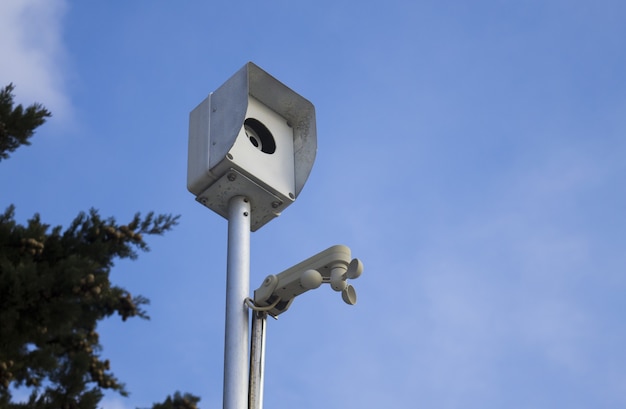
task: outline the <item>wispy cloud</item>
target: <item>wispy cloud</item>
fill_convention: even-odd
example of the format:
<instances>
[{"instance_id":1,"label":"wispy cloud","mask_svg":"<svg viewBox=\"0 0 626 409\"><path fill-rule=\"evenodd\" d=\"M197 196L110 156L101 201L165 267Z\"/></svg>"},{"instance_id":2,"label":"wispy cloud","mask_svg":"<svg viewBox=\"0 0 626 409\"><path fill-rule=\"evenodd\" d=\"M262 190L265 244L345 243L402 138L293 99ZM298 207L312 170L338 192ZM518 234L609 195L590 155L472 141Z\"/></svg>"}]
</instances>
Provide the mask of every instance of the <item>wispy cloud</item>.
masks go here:
<instances>
[{"instance_id":1,"label":"wispy cloud","mask_svg":"<svg viewBox=\"0 0 626 409\"><path fill-rule=\"evenodd\" d=\"M0 4L0 71L0 87L12 82L16 87L16 102L27 104L34 102L43 103L59 119L67 118L70 113L70 103L64 89L64 68L66 57L62 39L62 18L66 9L66 0L3 0Z\"/></svg>"},{"instance_id":2,"label":"wispy cloud","mask_svg":"<svg viewBox=\"0 0 626 409\"><path fill-rule=\"evenodd\" d=\"M624 361L624 354L613 352L609 360L596 345L607 345L607 351L623 337L623 331L609 327L604 317L613 313L602 306L618 303L620 289L606 281L613 271L619 271L621 258L601 260L596 250L606 245L607 236L594 234L594 226L583 219L590 198L611 202L618 194L612 189L604 190L621 172L621 164L605 161L605 150L589 151L567 147L551 152L544 161L531 166L526 163L496 189L482 192L486 199L463 216L431 228L425 223L397 241L402 257L386 257L387 264L377 269L366 262L367 269L358 287L364 297L359 307L361 311L375 301L387 314L384 321L375 321L375 332L385 338L385 342L373 341L369 325L360 335L350 369L366 361L371 371L359 370L359 376L381 387L379 391L362 390L364 406L378 394L385 400L405 401L413 396L425 403L430 399L438 402L438 407L462 407L508 406L517 399L517 407L549 405L560 393L532 394L550 387L552 391L577 390L590 380L603 385L607 402L621 399L617 388L625 378L610 369ZM562 398L574 403L581 395L577 392ZM594 220L611 219L611 214L593 214ZM375 274L376 292L366 286ZM428 241L419 237L421 231L429 231ZM393 233L402 235L402 226L398 225ZM599 260L605 268L598 269Z\"/></svg>"}]
</instances>

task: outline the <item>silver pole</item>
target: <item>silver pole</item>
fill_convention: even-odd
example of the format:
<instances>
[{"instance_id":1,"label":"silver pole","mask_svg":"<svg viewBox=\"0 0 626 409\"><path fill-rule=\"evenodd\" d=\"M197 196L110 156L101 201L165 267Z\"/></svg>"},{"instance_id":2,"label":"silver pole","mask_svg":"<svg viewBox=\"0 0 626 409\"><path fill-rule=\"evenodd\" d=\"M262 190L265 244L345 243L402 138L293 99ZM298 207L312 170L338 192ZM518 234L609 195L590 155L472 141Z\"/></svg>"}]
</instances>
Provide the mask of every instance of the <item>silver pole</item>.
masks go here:
<instances>
[{"instance_id":1,"label":"silver pole","mask_svg":"<svg viewBox=\"0 0 626 409\"><path fill-rule=\"evenodd\" d=\"M228 218L228 243L226 297L226 313L225 336L223 409L247 409L248 383L248 362L249 314L244 302L249 293L250 257L250 204L248 199L242 196L235 196L229 201Z\"/></svg>"},{"instance_id":2,"label":"silver pole","mask_svg":"<svg viewBox=\"0 0 626 409\"><path fill-rule=\"evenodd\" d=\"M263 409L264 367L265 359L265 341L267 313L260 311L254 311L253 313L250 356L250 380L249 403L249 409Z\"/></svg>"}]
</instances>

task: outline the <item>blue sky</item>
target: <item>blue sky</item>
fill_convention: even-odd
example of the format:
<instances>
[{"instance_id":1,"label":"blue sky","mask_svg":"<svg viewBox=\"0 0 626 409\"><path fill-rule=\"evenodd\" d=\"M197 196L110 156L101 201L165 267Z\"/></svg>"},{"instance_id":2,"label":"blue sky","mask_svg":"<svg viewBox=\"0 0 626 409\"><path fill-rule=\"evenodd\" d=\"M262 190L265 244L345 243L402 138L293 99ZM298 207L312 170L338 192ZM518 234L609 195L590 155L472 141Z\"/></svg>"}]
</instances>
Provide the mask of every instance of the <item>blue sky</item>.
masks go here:
<instances>
[{"instance_id":1,"label":"blue sky","mask_svg":"<svg viewBox=\"0 0 626 409\"><path fill-rule=\"evenodd\" d=\"M201 408L221 407L227 221L196 203L186 188L188 112L248 61L254 62L316 105L318 152L313 171L297 201L279 217L252 235L251 291L259 286L266 275L278 272L334 244L347 244L366 267L354 284L360 300L350 308L327 286L301 296L278 321L268 321L265 402L266 408L369 408L392 407L451 408L621 408L626 406L626 329L624 322L626 279L626 81L626 5L620 1L332 1L300 2L277 0L219 2L4 0L0 3L0 84L15 83L18 102L43 102L55 115L36 134L32 146L21 148L0 165L0 207L16 204L18 220L24 221L38 211L50 225L67 225L77 213L95 207L104 215L127 221L136 211L181 214L181 222L172 233L148 240L152 250L135 261L117 262L111 280L151 299L150 321L112 319L101 324L102 355L112 361L112 370L132 391L129 399L108 394L102 405L108 409L146 407L179 389L202 396Z\"/></svg>"}]
</instances>

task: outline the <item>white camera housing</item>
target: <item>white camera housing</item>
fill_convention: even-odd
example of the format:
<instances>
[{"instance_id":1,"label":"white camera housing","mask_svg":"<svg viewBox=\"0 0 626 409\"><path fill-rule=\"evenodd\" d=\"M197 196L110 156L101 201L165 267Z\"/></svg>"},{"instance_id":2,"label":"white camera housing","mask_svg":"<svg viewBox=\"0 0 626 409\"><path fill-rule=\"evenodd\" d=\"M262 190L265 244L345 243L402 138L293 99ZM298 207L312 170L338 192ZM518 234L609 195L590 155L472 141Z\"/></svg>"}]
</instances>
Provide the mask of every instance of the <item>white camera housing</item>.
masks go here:
<instances>
[{"instance_id":1,"label":"white camera housing","mask_svg":"<svg viewBox=\"0 0 626 409\"><path fill-rule=\"evenodd\" d=\"M353 305L357 302L355 289L347 283L347 279L357 279L363 271L363 265L360 260L351 258L351 252L349 248L343 245L335 245L276 275L267 276L260 287L254 292L254 305L262 309L275 318L289 308L295 297L309 290L317 288L323 283L329 283L335 291L341 291L343 300L349 305Z\"/></svg>"},{"instance_id":2,"label":"white camera housing","mask_svg":"<svg viewBox=\"0 0 626 409\"><path fill-rule=\"evenodd\" d=\"M213 92L190 113L187 184L188 190L196 196L196 200L224 217L228 218L228 201L235 196L245 196L251 201L251 230L255 231L277 216L297 198L309 175L316 155L317 143L314 106L309 102L254 64L249 62L221 86Z\"/></svg>"}]
</instances>

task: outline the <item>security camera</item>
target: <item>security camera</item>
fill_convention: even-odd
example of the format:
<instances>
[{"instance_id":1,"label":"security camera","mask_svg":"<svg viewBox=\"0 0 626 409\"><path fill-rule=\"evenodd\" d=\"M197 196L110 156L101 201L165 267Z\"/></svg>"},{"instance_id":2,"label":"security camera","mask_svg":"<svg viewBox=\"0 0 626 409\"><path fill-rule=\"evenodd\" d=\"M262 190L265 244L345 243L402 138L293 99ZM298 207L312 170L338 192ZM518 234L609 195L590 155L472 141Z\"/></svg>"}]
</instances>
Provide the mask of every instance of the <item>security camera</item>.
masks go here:
<instances>
[{"instance_id":1,"label":"security camera","mask_svg":"<svg viewBox=\"0 0 626 409\"><path fill-rule=\"evenodd\" d=\"M332 289L342 293L343 300L350 305L354 305L357 301L355 289L347 283L347 279L357 279L363 271L363 265L360 260L351 258L351 252L349 248L343 245L335 245L276 275L267 276L260 287L254 291L254 306L275 317L286 311L297 296L309 290L317 288L323 283L329 283Z\"/></svg>"},{"instance_id":2,"label":"security camera","mask_svg":"<svg viewBox=\"0 0 626 409\"><path fill-rule=\"evenodd\" d=\"M246 196L251 202L251 230L255 231L277 216L297 198L309 175L316 155L317 143L314 106L309 102L254 64L249 62L221 86L213 92L190 113L187 185L189 191L196 196L196 200L224 217L228 218L228 201L235 196Z\"/></svg>"}]
</instances>

